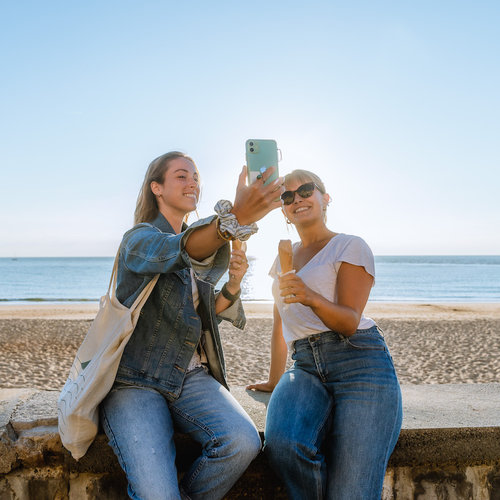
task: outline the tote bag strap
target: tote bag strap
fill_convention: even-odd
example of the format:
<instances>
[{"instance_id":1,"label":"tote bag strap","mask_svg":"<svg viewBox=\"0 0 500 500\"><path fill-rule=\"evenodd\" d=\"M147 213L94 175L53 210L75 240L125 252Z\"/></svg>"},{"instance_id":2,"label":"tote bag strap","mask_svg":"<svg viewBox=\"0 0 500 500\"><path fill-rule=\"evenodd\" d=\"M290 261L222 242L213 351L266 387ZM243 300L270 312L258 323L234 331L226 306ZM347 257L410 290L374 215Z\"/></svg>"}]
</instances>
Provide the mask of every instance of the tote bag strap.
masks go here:
<instances>
[{"instance_id":1,"label":"tote bag strap","mask_svg":"<svg viewBox=\"0 0 500 500\"><path fill-rule=\"evenodd\" d=\"M142 308L151 293L159 278L160 274L156 274L151 280L145 287L138 296L132 305L131 304L130 311L132 312L138 307ZM110 280L108 287L108 295L116 295L117 270L121 246L118 250L116 255Z\"/></svg>"},{"instance_id":2,"label":"tote bag strap","mask_svg":"<svg viewBox=\"0 0 500 500\"><path fill-rule=\"evenodd\" d=\"M121 248L121 245L120 245L115 258L111 276L109 282L107 294L110 295L115 293L116 289L117 271L119 256Z\"/></svg>"},{"instance_id":3,"label":"tote bag strap","mask_svg":"<svg viewBox=\"0 0 500 500\"><path fill-rule=\"evenodd\" d=\"M160 274L156 274L150 281L141 292L134 302L130 308L130 311L133 312L137 308L141 309L151 293L159 278Z\"/></svg>"}]
</instances>

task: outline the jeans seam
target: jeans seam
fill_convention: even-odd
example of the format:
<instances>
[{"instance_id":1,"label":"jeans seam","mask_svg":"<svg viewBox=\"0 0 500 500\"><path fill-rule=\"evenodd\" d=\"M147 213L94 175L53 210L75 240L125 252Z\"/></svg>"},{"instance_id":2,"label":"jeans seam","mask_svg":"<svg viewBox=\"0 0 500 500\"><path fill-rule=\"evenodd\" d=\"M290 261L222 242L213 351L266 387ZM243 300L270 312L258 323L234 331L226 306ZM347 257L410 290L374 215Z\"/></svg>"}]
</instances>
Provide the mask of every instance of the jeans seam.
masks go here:
<instances>
[{"instance_id":1,"label":"jeans seam","mask_svg":"<svg viewBox=\"0 0 500 500\"><path fill-rule=\"evenodd\" d=\"M191 416L179 409L172 405L171 410L174 411L179 416L195 425L208 434L212 442L218 446L220 445L220 443L216 436L211 429L195 418Z\"/></svg>"},{"instance_id":2,"label":"jeans seam","mask_svg":"<svg viewBox=\"0 0 500 500\"><path fill-rule=\"evenodd\" d=\"M193 482L198 476L203 466L204 466L208 459L206 455L201 457L197 467L196 468L192 473L188 480L185 480L185 476L181 482L185 483L186 488L189 489ZM184 488L183 489L185 492Z\"/></svg>"},{"instance_id":3,"label":"jeans seam","mask_svg":"<svg viewBox=\"0 0 500 500\"><path fill-rule=\"evenodd\" d=\"M191 498L186 492L184 488L179 484L179 492L180 490L182 500L191 500Z\"/></svg>"},{"instance_id":4,"label":"jeans seam","mask_svg":"<svg viewBox=\"0 0 500 500\"><path fill-rule=\"evenodd\" d=\"M184 419L190 422L195 425L202 430L209 436L210 440L215 446L212 450L213 454L212 454L211 458L215 458L218 457L217 449L221 444L212 430L208 427L195 418L189 415L176 407L172 406L171 410ZM185 485L189 491L189 488L197 477L202 469L205 465L209 457L202 451L202 455L196 468L187 480L185 476L182 481Z\"/></svg>"},{"instance_id":5,"label":"jeans seam","mask_svg":"<svg viewBox=\"0 0 500 500\"><path fill-rule=\"evenodd\" d=\"M333 404L330 400L330 403L328 407L328 411L325 412L324 417L321 423L315 430L315 439L314 443L318 451L319 451L327 436L325 435L319 444L319 447L317 447L318 442L318 438L321 430L324 429L327 423L333 409ZM317 491L322 491L322 478L321 471L318 475L317 484Z\"/></svg>"},{"instance_id":6,"label":"jeans seam","mask_svg":"<svg viewBox=\"0 0 500 500\"><path fill-rule=\"evenodd\" d=\"M320 379L323 383L326 382L326 377L321 367L322 363L321 362L322 360L318 358L321 358L321 349L316 349L318 348L311 347L311 349L316 368L316 370L320 378Z\"/></svg>"},{"instance_id":7,"label":"jeans seam","mask_svg":"<svg viewBox=\"0 0 500 500\"><path fill-rule=\"evenodd\" d=\"M330 402L327 413L326 411L324 417L320 425L318 425L315 431L316 437L319 435L321 429L322 430L324 428L328 420L328 419L331 415L333 408L333 404L334 403Z\"/></svg>"},{"instance_id":8,"label":"jeans seam","mask_svg":"<svg viewBox=\"0 0 500 500\"><path fill-rule=\"evenodd\" d=\"M377 332L380 336L382 340L383 344L382 345L370 346L361 346L357 345L351 341L351 337L345 336L343 339L345 343L346 344L356 349L364 350L381 351L387 351L387 347L385 344L384 337L378 332L378 328L376 325L375 328L377 328ZM352 335L355 336L356 334Z\"/></svg>"},{"instance_id":9,"label":"jeans seam","mask_svg":"<svg viewBox=\"0 0 500 500\"><path fill-rule=\"evenodd\" d=\"M217 438L211 429L197 419L189 415L178 408L172 405L171 409L181 417L190 422L194 424L207 433L214 442L218 443Z\"/></svg>"},{"instance_id":10,"label":"jeans seam","mask_svg":"<svg viewBox=\"0 0 500 500\"><path fill-rule=\"evenodd\" d=\"M394 362L389 350L387 349L385 349L385 351L387 358L393 369L395 372L395 367Z\"/></svg>"},{"instance_id":11,"label":"jeans seam","mask_svg":"<svg viewBox=\"0 0 500 500\"><path fill-rule=\"evenodd\" d=\"M401 430L401 424L403 416L403 412L401 400L401 396L399 384L397 389L399 393L399 398L398 396L399 401L398 410L395 416L392 431L393 435L399 423L399 430L398 435ZM388 442L387 445L385 460L386 468L394 447L390 450L390 442Z\"/></svg>"},{"instance_id":12,"label":"jeans seam","mask_svg":"<svg viewBox=\"0 0 500 500\"><path fill-rule=\"evenodd\" d=\"M386 351L387 350L385 346L360 346L353 344L347 337L346 340L346 344L353 348L360 350L382 351Z\"/></svg>"},{"instance_id":13,"label":"jeans seam","mask_svg":"<svg viewBox=\"0 0 500 500\"><path fill-rule=\"evenodd\" d=\"M113 443L112 447L115 449L121 465L124 470L125 474L127 474L127 466L123 458L123 456L117 442L116 438L107 418L105 409L102 407L102 424L106 426L107 430L112 437L110 437L110 444Z\"/></svg>"}]
</instances>

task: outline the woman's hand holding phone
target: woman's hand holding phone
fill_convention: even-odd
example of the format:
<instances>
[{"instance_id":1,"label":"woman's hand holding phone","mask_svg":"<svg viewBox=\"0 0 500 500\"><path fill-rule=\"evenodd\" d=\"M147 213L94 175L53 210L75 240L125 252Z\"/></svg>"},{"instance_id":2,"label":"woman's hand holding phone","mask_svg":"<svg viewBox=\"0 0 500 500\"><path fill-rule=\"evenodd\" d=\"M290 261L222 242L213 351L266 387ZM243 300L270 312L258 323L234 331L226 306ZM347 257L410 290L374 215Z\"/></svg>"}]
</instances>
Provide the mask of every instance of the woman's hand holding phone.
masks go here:
<instances>
[{"instance_id":1,"label":"woman's hand holding phone","mask_svg":"<svg viewBox=\"0 0 500 500\"><path fill-rule=\"evenodd\" d=\"M276 167L270 167L266 169L261 178L256 180L248 186L246 182L247 176L247 167L245 166L240 174L234 202L232 212L236 217L240 225L248 225L261 219L272 210L281 207L281 201L277 197L277 193L283 182L283 178L278 178L266 185L265 182L273 175Z\"/></svg>"}]
</instances>

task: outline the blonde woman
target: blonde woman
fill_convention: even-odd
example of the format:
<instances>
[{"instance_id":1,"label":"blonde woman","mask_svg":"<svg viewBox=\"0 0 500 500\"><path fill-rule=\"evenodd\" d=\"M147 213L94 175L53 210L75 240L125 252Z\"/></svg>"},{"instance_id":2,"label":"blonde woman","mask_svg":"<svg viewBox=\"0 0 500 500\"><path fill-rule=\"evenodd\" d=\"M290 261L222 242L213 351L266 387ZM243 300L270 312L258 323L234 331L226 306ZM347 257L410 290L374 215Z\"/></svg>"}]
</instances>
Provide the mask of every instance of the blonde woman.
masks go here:
<instances>
[{"instance_id":1,"label":"blonde woman","mask_svg":"<svg viewBox=\"0 0 500 500\"><path fill-rule=\"evenodd\" d=\"M273 292L275 302L270 375L268 381L247 387L254 390L273 391L268 407L265 436L265 451L273 467L283 480L290 499L318 499L353 500L380 499L386 466L399 434L402 416L400 388L391 358L381 332L373 320L362 315L375 277L374 260L371 250L361 238L332 231L326 225L326 211L330 198L319 176L304 170L296 170L285 177L281 198L287 221L296 227L301 240L293 245L293 272L282 275L279 259L275 261L270 273L274 279ZM295 362L292 368L284 373L288 347Z\"/></svg>"},{"instance_id":2,"label":"blonde woman","mask_svg":"<svg viewBox=\"0 0 500 500\"><path fill-rule=\"evenodd\" d=\"M117 299L129 307L151 278L159 273L159 280L142 310L136 327L124 351L113 388L101 405L102 424L129 482L128 491L132 499L220 499L227 492L260 450L261 444L258 432L249 417L227 390L223 355L217 325L219 319L228 319L241 329L245 321L239 297L241 280L248 266L244 252L235 249L230 256L229 240L237 238L245 241L256 229L255 222L280 204L275 201L280 178L266 187L262 181L272 174L272 168L251 186L245 186L245 170L240 174L234 205L224 200L216 205L217 215L202 219L187 227L185 217L196 208L200 191L200 180L197 167L191 158L179 152L171 152L157 158L149 166L137 203L134 227L124 235L118 264ZM179 482L175 462L174 429L190 435L201 445L201 454ZM214 286L230 264L230 278L218 295L214 295Z\"/></svg>"}]
</instances>

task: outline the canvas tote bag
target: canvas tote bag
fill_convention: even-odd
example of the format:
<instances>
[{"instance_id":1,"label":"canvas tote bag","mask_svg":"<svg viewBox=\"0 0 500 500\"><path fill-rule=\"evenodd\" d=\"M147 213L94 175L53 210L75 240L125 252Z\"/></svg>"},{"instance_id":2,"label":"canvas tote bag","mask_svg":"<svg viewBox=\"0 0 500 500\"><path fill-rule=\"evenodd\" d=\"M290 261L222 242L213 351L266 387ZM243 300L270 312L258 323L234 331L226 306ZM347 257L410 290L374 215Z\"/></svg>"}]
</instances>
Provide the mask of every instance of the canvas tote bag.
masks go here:
<instances>
[{"instance_id":1,"label":"canvas tote bag","mask_svg":"<svg viewBox=\"0 0 500 500\"><path fill-rule=\"evenodd\" d=\"M157 274L147 285L129 309L120 303L116 296L116 282L119 251L118 250L106 295L101 298L98 312L78 350L67 380L58 399L58 428L62 443L71 453L76 460L84 456L98 432L99 415L98 406L110 390L114 382L123 351L137 323L140 311L151 293L159 277Z\"/></svg>"}]
</instances>

